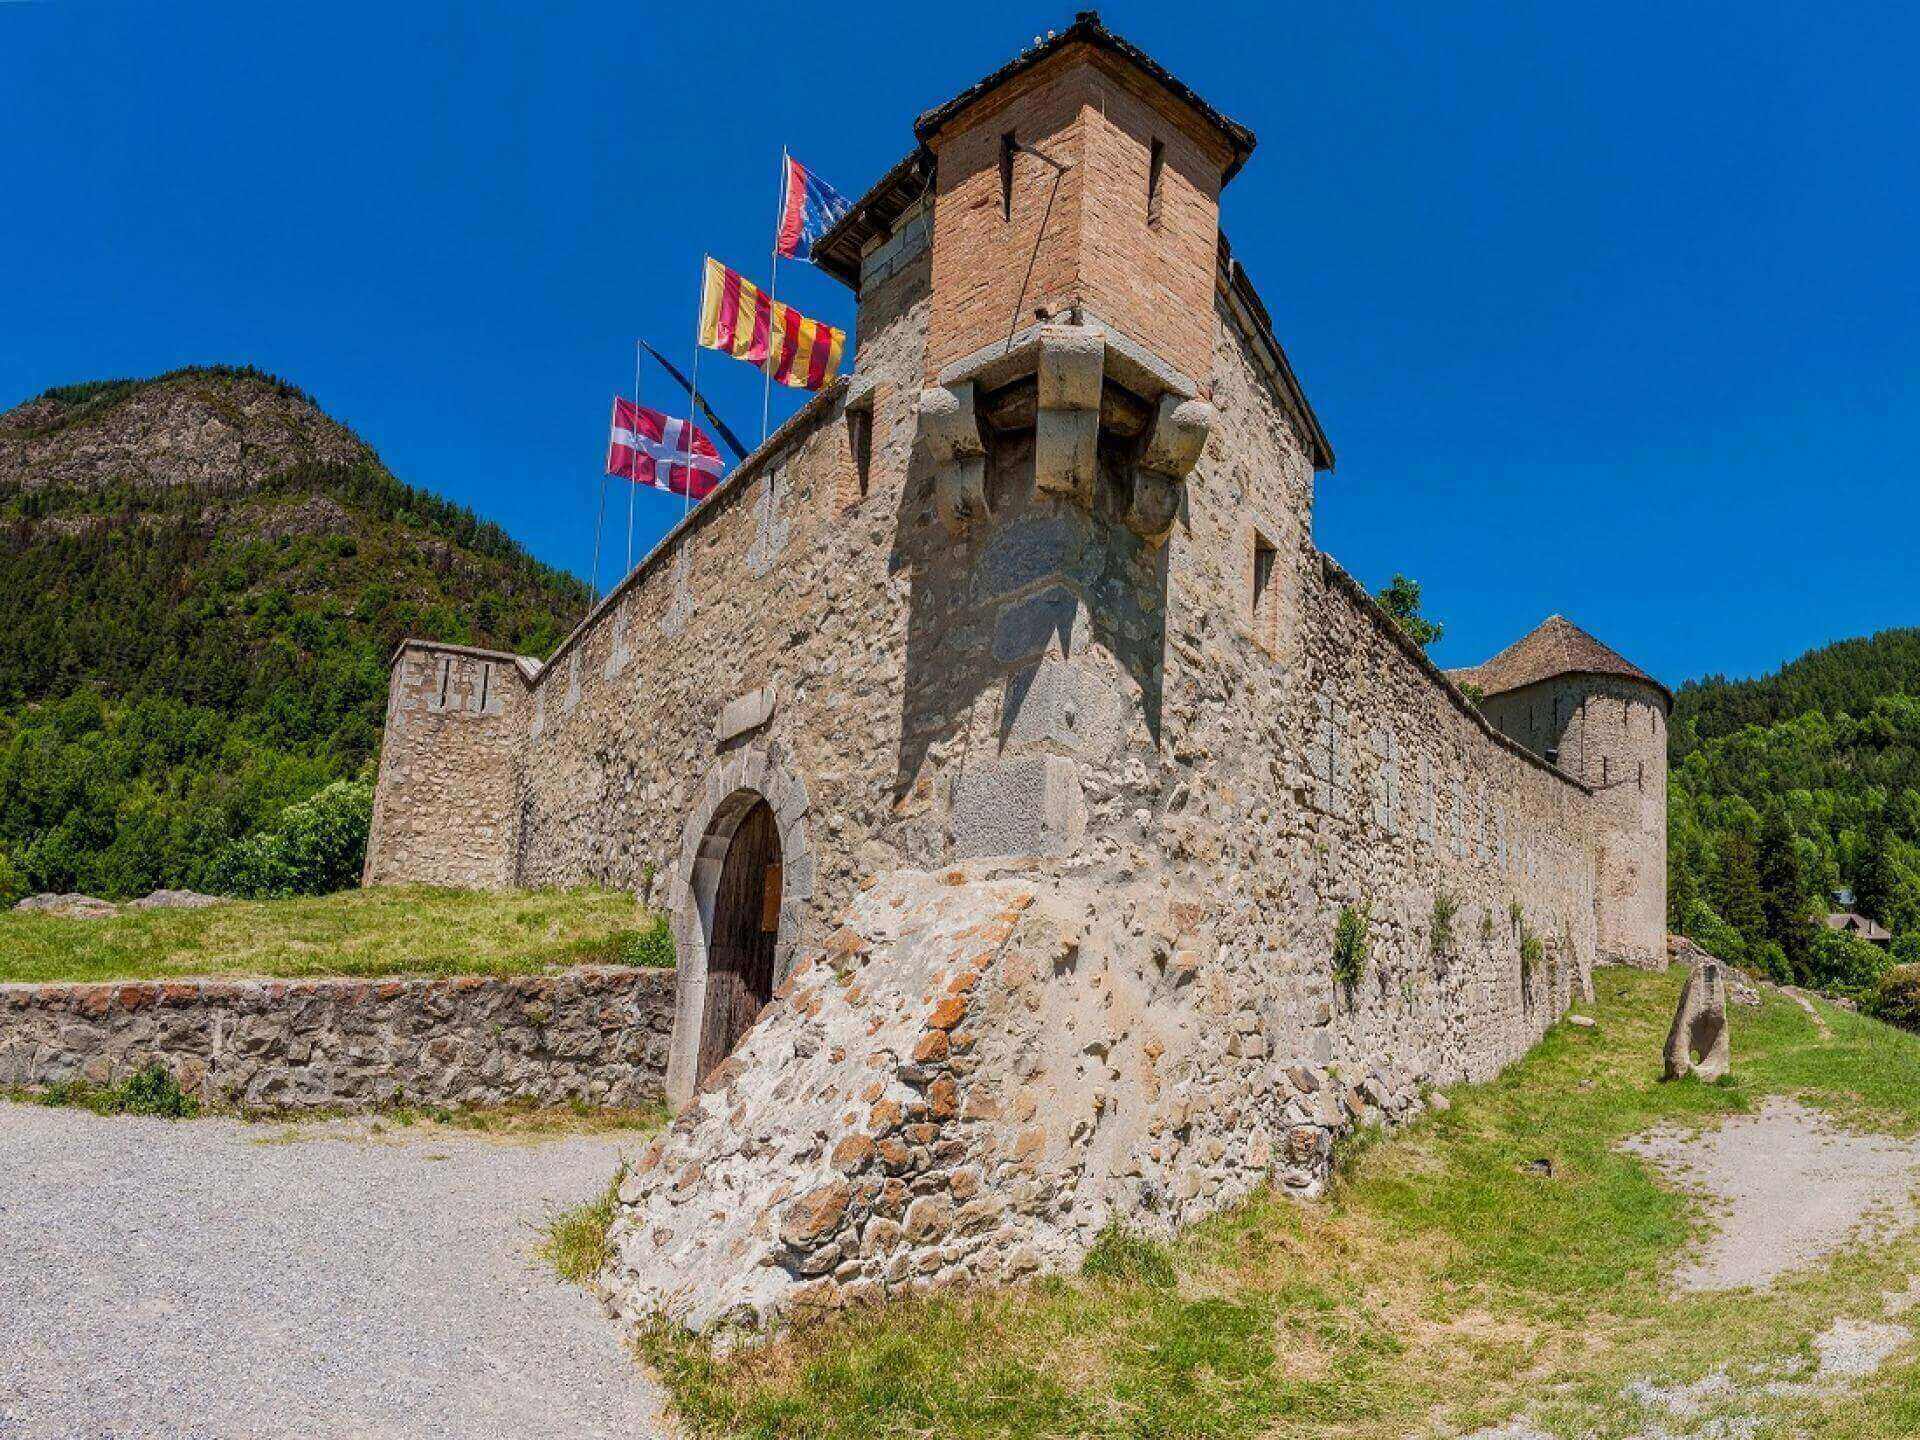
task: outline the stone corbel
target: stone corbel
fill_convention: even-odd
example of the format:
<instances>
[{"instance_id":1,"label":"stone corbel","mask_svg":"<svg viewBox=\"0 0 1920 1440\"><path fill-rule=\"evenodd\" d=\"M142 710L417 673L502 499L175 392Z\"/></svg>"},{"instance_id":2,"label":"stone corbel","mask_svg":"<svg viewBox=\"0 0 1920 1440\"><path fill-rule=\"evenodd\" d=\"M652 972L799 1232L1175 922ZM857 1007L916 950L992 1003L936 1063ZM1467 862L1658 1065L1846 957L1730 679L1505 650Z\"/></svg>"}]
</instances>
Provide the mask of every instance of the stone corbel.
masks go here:
<instances>
[{"instance_id":1,"label":"stone corbel","mask_svg":"<svg viewBox=\"0 0 1920 1440\"><path fill-rule=\"evenodd\" d=\"M975 411L975 386L972 381L922 390L918 406L920 440L935 470L935 502L949 533L958 538L972 523L990 518L985 482L985 449Z\"/></svg>"},{"instance_id":2,"label":"stone corbel","mask_svg":"<svg viewBox=\"0 0 1920 1440\"><path fill-rule=\"evenodd\" d=\"M1139 537L1156 546L1164 542L1178 516L1185 479L1195 465L1218 415L1212 406L1203 400L1164 393L1160 398L1154 423L1135 468L1132 495L1124 521Z\"/></svg>"},{"instance_id":3,"label":"stone corbel","mask_svg":"<svg viewBox=\"0 0 1920 1440\"><path fill-rule=\"evenodd\" d=\"M1102 330L1074 325L1049 325L1041 328L1038 337L1035 455L1036 487L1043 491L1071 496L1090 507L1093 501L1106 344Z\"/></svg>"}]
</instances>

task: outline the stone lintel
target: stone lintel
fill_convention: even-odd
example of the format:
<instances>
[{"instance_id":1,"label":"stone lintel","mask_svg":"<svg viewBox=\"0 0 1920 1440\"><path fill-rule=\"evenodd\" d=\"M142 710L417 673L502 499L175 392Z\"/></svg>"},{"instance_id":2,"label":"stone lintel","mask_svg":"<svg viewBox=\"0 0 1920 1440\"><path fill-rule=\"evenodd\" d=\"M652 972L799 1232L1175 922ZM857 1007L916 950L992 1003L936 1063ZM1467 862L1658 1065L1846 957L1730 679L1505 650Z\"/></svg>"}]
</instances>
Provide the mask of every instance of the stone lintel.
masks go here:
<instances>
[{"instance_id":1,"label":"stone lintel","mask_svg":"<svg viewBox=\"0 0 1920 1440\"><path fill-rule=\"evenodd\" d=\"M715 731L715 744L723 744L739 736L762 727L771 720L776 704L776 693L772 687L761 687L734 698L723 707L716 722Z\"/></svg>"}]
</instances>

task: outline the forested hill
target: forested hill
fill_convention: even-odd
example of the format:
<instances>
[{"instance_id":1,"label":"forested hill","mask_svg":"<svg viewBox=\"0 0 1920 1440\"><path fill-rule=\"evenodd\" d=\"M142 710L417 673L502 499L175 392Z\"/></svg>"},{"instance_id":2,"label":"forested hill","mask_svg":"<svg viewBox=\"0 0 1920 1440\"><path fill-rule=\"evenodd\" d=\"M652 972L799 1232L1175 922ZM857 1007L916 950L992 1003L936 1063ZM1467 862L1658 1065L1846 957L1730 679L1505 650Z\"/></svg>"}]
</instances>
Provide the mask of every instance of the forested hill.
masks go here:
<instances>
[{"instance_id":1,"label":"forested hill","mask_svg":"<svg viewBox=\"0 0 1920 1440\"><path fill-rule=\"evenodd\" d=\"M1898 629L1817 649L1762 679L1734 682L1716 677L1682 686L1672 715L1669 864L1671 924L1731 958L1844 990L1864 992L1887 954L1829 941L1807 922L1835 907L1833 892L1843 887L1855 892L1854 908L1892 929L1899 959L1920 959L1920 629Z\"/></svg>"},{"instance_id":2,"label":"forested hill","mask_svg":"<svg viewBox=\"0 0 1920 1440\"><path fill-rule=\"evenodd\" d=\"M395 479L368 446L293 385L248 368L185 369L150 380L101 382L57 388L0 415L0 900L23 891L79 889L116 897L161 887L234 888L251 837L275 834L286 810L332 784L329 817L353 825L380 742L388 658L409 633L544 656L585 609L585 586L533 559L494 524Z\"/></svg>"},{"instance_id":3,"label":"forested hill","mask_svg":"<svg viewBox=\"0 0 1920 1440\"><path fill-rule=\"evenodd\" d=\"M1702 742L1735 733L1748 725L1769 726L1808 712L1865 714L1881 696L1920 694L1920 627L1887 630L1870 637L1841 641L1810 652L1765 678L1735 682L1716 675L1684 684L1677 695L1671 728L1672 754L1676 762Z\"/></svg>"}]
</instances>

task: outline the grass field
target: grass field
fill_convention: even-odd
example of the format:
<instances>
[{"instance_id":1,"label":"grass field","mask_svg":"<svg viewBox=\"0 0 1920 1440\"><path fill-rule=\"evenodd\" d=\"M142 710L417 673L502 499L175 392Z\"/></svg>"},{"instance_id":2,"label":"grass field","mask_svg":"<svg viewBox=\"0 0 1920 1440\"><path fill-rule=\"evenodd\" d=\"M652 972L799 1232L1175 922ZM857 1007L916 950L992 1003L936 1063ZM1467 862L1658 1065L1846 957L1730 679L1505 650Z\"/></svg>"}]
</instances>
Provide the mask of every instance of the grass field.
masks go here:
<instances>
[{"instance_id":1,"label":"grass field","mask_svg":"<svg viewBox=\"0 0 1920 1440\"><path fill-rule=\"evenodd\" d=\"M418 886L351 891L326 897L262 902L232 902L200 910L162 910L89 920L0 912L0 981L64 982L208 975L299 977L472 973L527 973L586 963L671 963L671 942L655 918L638 909L631 893L595 890L476 893Z\"/></svg>"},{"instance_id":2,"label":"grass field","mask_svg":"<svg viewBox=\"0 0 1920 1440\"><path fill-rule=\"evenodd\" d=\"M1808 1364L1812 1340L1839 1317L1881 1320L1884 1295L1920 1271L1920 1243L1911 1229L1889 1243L1855 1246L1760 1293L1674 1294L1661 1277L1712 1218L1616 1148L1620 1140L1658 1124L1706 1125L1776 1094L1794 1095L1855 1125L1909 1138L1920 1131L1920 1039L1838 1011L1823 1010L1830 1036L1791 1002L1770 995L1761 1011L1735 1009L1732 1082L1658 1084L1660 1049L1681 976L1602 971L1594 1031L1563 1026L1495 1083L1452 1091L1453 1109L1349 1151L1334 1198L1316 1207L1263 1198L1201 1225L1167 1247L1117 1237L1082 1276L1010 1290L905 1302L837 1318L762 1349L724 1356L682 1336L654 1335L642 1344L695 1434L768 1437L1274 1437L1278 1440L1389 1440L1462 1435L1519 1419L1551 1437L1818 1437L1822 1440L1883 1440L1920 1435L1920 1344L1908 1343L1875 1374L1844 1389L1766 1390L1766 1379ZM1743 1388L1738 1404L1709 1390L1688 1420L1634 1398L1629 1385L1697 1382L1724 1365ZM1528 1166L1551 1159L1550 1177Z\"/></svg>"}]
</instances>

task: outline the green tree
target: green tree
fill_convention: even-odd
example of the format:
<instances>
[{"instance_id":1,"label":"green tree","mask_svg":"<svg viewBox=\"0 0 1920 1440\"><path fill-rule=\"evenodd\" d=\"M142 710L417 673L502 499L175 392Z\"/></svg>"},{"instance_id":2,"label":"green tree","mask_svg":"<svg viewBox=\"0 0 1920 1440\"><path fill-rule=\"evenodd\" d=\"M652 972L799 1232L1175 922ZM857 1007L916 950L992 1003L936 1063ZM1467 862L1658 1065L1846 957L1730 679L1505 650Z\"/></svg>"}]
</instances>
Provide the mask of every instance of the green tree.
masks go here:
<instances>
[{"instance_id":1,"label":"green tree","mask_svg":"<svg viewBox=\"0 0 1920 1440\"><path fill-rule=\"evenodd\" d=\"M1735 829L1725 836L1721 844L1721 861L1719 913L1750 948L1766 941L1766 918L1758 876L1755 846L1751 834L1744 829Z\"/></svg>"},{"instance_id":2,"label":"green tree","mask_svg":"<svg viewBox=\"0 0 1920 1440\"><path fill-rule=\"evenodd\" d=\"M1892 831L1883 810L1876 810L1867 822L1853 881L1856 908L1861 912L1885 923L1890 917L1899 886L1899 878L1895 865Z\"/></svg>"},{"instance_id":3,"label":"green tree","mask_svg":"<svg viewBox=\"0 0 1920 1440\"><path fill-rule=\"evenodd\" d=\"M1772 803L1764 816L1758 843L1757 874L1765 937L1782 952L1792 977L1806 980L1811 933L1808 924L1810 907L1801 860L1794 832L1783 807Z\"/></svg>"},{"instance_id":4,"label":"green tree","mask_svg":"<svg viewBox=\"0 0 1920 1440\"><path fill-rule=\"evenodd\" d=\"M1689 934L1699 900L1698 880L1692 866L1684 856L1673 855L1669 861L1668 913L1668 929L1673 934Z\"/></svg>"},{"instance_id":5,"label":"green tree","mask_svg":"<svg viewBox=\"0 0 1920 1440\"><path fill-rule=\"evenodd\" d=\"M1444 634L1444 625L1421 615L1422 586L1402 573L1396 573L1389 584L1376 594L1382 606L1408 636L1424 649L1440 641Z\"/></svg>"}]
</instances>

